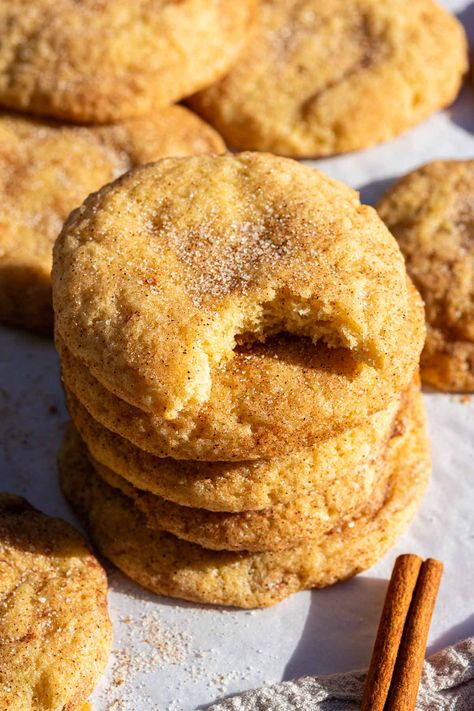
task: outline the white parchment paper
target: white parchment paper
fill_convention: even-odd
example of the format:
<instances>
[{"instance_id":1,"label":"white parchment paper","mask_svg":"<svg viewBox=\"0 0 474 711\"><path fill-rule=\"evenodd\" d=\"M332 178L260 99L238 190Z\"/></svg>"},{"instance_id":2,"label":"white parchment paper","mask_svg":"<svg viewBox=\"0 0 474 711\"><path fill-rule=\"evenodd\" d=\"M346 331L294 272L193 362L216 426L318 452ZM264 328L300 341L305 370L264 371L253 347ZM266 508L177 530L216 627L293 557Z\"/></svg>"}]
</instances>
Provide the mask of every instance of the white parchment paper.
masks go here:
<instances>
[{"instance_id":1,"label":"white parchment paper","mask_svg":"<svg viewBox=\"0 0 474 711\"><path fill-rule=\"evenodd\" d=\"M403 551L443 559L446 569L430 635L430 652L474 633L474 401L456 396L425 393L433 445L434 473L430 489L408 533L388 555L369 571L355 579L326 590L300 593L273 608L255 612L219 610L156 597L134 585L111 566L109 603L114 626L114 651L107 671L93 697L93 711L185 711L206 706L220 697L245 689L306 674L328 673L364 667L368 663L388 580L395 556ZM63 499L57 486L56 455L66 417L59 379L57 358L51 343L19 331L0 329L0 488L26 496L34 505L50 514L61 516L78 525ZM454 106L389 143L364 152L311 163L334 177L360 189L364 202L373 202L394 178L433 158L474 157L474 89L468 84ZM473 40L474 30L474 3L445 0L444 4L460 16Z\"/></svg>"}]
</instances>

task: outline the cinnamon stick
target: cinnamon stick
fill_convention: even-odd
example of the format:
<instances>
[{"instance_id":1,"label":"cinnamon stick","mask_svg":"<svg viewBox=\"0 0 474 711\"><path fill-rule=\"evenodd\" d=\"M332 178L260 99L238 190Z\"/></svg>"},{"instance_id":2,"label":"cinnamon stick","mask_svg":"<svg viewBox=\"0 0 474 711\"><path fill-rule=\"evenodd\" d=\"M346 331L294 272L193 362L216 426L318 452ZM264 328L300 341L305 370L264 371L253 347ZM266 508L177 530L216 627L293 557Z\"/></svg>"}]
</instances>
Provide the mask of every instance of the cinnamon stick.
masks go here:
<instances>
[{"instance_id":1,"label":"cinnamon stick","mask_svg":"<svg viewBox=\"0 0 474 711\"><path fill-rule=\"evenodd\" d=\"M386 711L411 711L415 708L419 685L421 677L429 629L436 599L443 571L443 566L441 562L433 559L427 559L422 565L407 623L403 636L394 672Z\"/></svg>"},{"instance_id":2,"label":"cinnamon stick","mask_svg":"<svg viewBox=\"0 0 474 711\"><path fill-rule=\"evenodd\" d=\"M422 563L422 559L418 556L411 554L398 556L395 564L385 598L384 606L368 672L360 711L383 711L387 700L398 653L402 638L405 625Z\"/></svg>"}]
</instances>

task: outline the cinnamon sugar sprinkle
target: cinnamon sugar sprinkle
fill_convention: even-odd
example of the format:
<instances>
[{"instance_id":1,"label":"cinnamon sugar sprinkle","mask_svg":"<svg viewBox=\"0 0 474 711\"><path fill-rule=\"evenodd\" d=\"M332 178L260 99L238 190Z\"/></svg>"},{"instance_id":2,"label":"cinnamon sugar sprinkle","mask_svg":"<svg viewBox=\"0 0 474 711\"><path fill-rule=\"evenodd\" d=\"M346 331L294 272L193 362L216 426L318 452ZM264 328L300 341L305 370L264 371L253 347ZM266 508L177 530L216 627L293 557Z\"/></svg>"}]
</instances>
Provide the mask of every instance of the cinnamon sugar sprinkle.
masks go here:
<instances>
[{"instance_id":1,"label":"cinnamon sugar sprinkle","mask_svg":"<svg viewBox=\"0 0 474 711\"><path fill-rule=\"evenodd\" d=\"M275 214L269 205L263 216L257 216L251 221L233 222L226 226L226 230L217 229L212 222L199 225L185 233L177 231L173 224L163 224L167 241L180 261L189 268L192 275L189 285L196 299L196 305L200 304L202 297L207 296L217 297L226 295L236 290L244 292L264 265L269 268L291 252L291 241L285 217Z\"/></svg>"}]
</instances>

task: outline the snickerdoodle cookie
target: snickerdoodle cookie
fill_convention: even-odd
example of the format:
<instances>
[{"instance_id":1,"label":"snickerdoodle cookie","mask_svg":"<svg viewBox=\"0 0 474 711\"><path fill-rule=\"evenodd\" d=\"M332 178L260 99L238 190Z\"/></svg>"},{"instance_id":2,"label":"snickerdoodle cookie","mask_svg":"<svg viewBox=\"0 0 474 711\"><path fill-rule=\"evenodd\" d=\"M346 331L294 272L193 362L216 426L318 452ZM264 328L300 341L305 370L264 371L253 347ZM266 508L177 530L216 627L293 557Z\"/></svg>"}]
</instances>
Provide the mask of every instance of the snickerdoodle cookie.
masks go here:
<instances>
[{"instance_id":1,"label":"snickerdoodle cookie","mask_svg":"<svg viewBox=\"0 0 474 711\"><path fill-rule=\"evenodd\" d=\"M431 0L299 0L259 0L260 18L244 55L224 78L191 99L191 105L219 129L229 143L239 149L264 150L297 157L327 155L359 149L390 139L453 101L457 94L467 65L466 39L460 22Z\"/></svg>"},{"instance_id":2,"label":"snickerdoodle cookie","mask_svg":"<svg viewBox=\"0 0 474 711\"><path fill-rule=\"evenodd\" d=\"M406 259L408 270L426 304L427 338L421 359L421 372L424 380L440 389L448 391L474 391L474 160L458 161L437 161L426 165L397 181L382 198L378 206L379 214L397 239Z\"/></svg>"},{"instance_id":3,"label":"snickerdoodle cookie","mask_svg":"<svg viewBox=\"0 0 474 711\"><path fill-rule=\"evenodd\" d=\"M247 41L254 13L253 0L125 0L0 0L0 105L32 113L83 123L105 123L143 115L179 100L219 79L235 61Z\"/></svg>"},{"instance_id":4,"label":"snickerdoodle cookie","mask_svg":"<svg viewBox=\"0 0 474 711\"><path fill-rule=\"evenodd\" d=\"M249 553L211 551L147 527L145 518L134 506L131 500L98 477L88 459L85 447L71 430L65 441L60 458L61 482L64 493L79 515L86 523L95 541L104 554L135 581L157 593L202 602L243 607L262 607L271 605L301 589L326 586L356 574L369 567L391 546L409 523L421 499L430 475L430 462L421 397L405 432L393 440L388 455L388 461L392 474L389 490L382 506L375 509L369 505L365 513L356 520L325 535L318 541L281 552Z\"/></svg>"},{"instance_id":5,"label":"snickerdoodle cookie","mask_svg":"<svg viewBox=\"0 0 474 711\"><path fill-rule=\"evenodd\" d=\"M104 386L120 398L159 419L157 437L162 439L162 455L206 460L262 458L309 446L316 440L365 421L370 414L387 406L413 378L424 336L423 312L419 298L408 282L399 247L373 209L360 204L356 192L318 172L290 160L265 154L248 153L166 160L135 170L101 190L71 215L54 247L53 289L58 337Z\"/></svg>"},{"instance_id":6,"label":"snickerdoodle cookie","mask_svg":"<svg viewBox=\"0 0 474 711\"><path fill-rule=\"evenodd\" d=\"M8 494L0 494L0 708L12 711L79 711L106 665L111 643L111 627L107 610L107 583L105 573L79 534L65 522L51 518L34 509L22 498Z\"/></svg>"},{"instance_id":7,"label":"snickerdoodle cookie","mask_svg":"<svg viewBox=\"0 0 474 711\"><path fill-rule=\"evenodd\" d=\"M88 194L136 165L172 155L186 155L211 152L223 152L224 144L216 132L197 117L182 107L170 107L147 117L102 127L82 128L25 118L11 114L0 114L0 195L2 205L0 219L0 321L11 325L22 326L47 333L52 331L52 319L50 275L52 258L52 246L68 214L83 201Z\"/></svg>"},{"instance_id":8,"label":"snickerdoodle cookie","mask_svg":"<svg viewBox=\"0 0 474 711\"><path fill-rule=\"evenodd\" d=\"M371 416L366 424L320 442L313 448L292 453L278 459L235 462L209 462L160 458L146 452L98 423L70 391L67 398L69 411L75 426L96 462L112 470L135 487L182 506L215 511L240 512L265 509L272 506L285 504L295 498L304 499L312 498L313 506L318 508L320 517L325 520L357 504L357 499L368 498L373 487L378 465L392 432L397 430L398 424L395 419L399 405L398 399L386 409Z\"/></svg>"}]
</instances>

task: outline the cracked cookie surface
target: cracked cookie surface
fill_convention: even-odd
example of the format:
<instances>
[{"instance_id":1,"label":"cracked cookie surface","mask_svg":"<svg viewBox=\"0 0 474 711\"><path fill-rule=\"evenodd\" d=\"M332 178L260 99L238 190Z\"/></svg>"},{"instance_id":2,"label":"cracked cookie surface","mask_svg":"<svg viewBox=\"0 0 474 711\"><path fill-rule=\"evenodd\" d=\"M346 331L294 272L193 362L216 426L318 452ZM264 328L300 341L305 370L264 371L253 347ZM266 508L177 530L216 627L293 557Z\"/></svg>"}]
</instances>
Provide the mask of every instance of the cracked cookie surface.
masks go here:
<instances>
[{"instance_id":1,"label":"cracked cookie surface","mask_svg":"<svg viewBox=\"0 0 474 711\"><path fill-rule=\"evenodd\" d=\"M397 181L382 198L378 206L378 212L398 241L405 256L408 271L424 300L427 320L427 339L421 358L421 373L424 380L442 390L451 391L474 391L474 160L462 161L436 161L420 168Z\"/></svg>"},{"instance_id":2,"label":"cracked cookie surface","mask_svg":"<svg viewBox=\"0 0 474 711\"><path fill-rule=\"evenodd\" d=\"M56 243L53 274L57 337L107 391L155 419L157 437L162 439L161 456L210 460L259 458L309 446L317 440L364 421L368 415L387 406L413 378L424 336L421 301L407 280L404 262L395 241L373 210L360 204L355 191L293 161L264 154L247 154L167 160L133 171L89 198L69 219Z\"/></svg>"},{"instance_id":3,"label":"cracked cookie surface","mask_svg":"<svg viewBox=\"0 0 474 711\"><path fill-rule=\"evenodd\" d=\"M20 497L9 494L0 494L0 707L12 711L56 711L60 709L80 711L106 664L111 644L112 631L107 609L107 582L105 573L80 535L70 526L61 520L49 517L36 510Z\"/></svg>"},{"instance_id":4,"label":"cracked cookie surface","mask_svg":"<svg viewBox=\"0 0 474 711\"><path fill-rule=\"evenodd\" d=\"M9 108L81 123L107 123L147 114L175 102L220 78L235 61L247 40L254 12L253 0L133 0L36 0L0 0L0 104Z\"/></svg>"},{"instance_id":5,"label":"cracked cookie surface","mask_svg":"<svg viewBox=\"0 0 474 711\"><path fill-rule=\"evenodd\" d=\"M191 105L217 127L230 145L240 150L263 150L296 157L323 156L360 149L390 139L453 101L459 90L463 74L467 68L467 45L461 24L432 0L335 0L259 0L259 15L252 39L241 58L223 79L190 99Z\"/></svg>"},{"instance_id":6,"label":"cracked cookie surface","mask_svg":"<svg viewBox=\"0 0 474 711\"><path fill-rule=\"evenodd\" d=\"M71 210L81 204L88 194L136 165L172 155L187 155L211 152L223 152L225 148L220 136L209 126L183 107L170 107L147 117L99 127L80 127L33 119L5 113L0 114L0 195L2 202L2 213L0 217L0 321L12 325L25 327L48 334L52 332L51 285L50 278L53 244Z\"/></svg>"}]
</instances>

